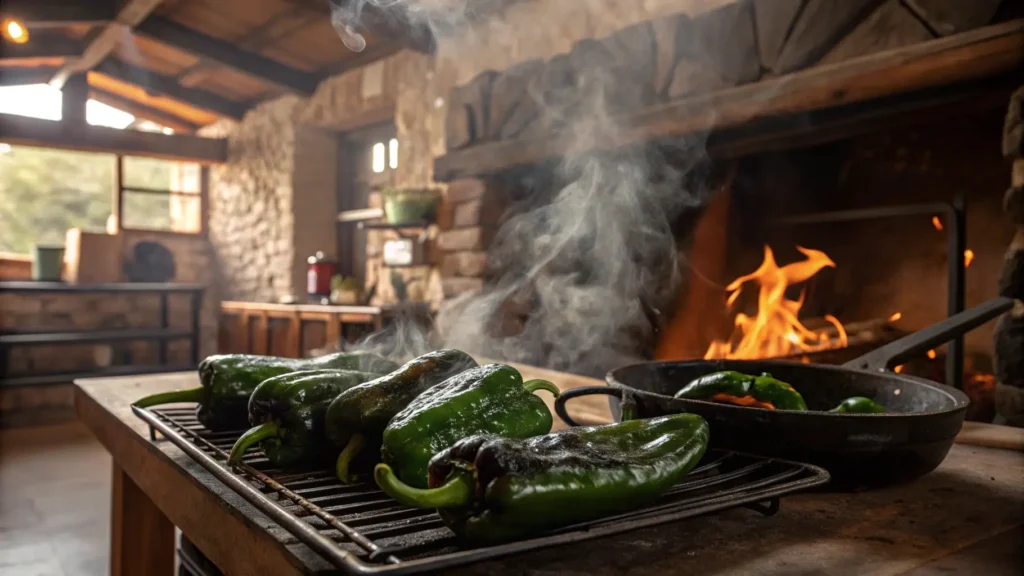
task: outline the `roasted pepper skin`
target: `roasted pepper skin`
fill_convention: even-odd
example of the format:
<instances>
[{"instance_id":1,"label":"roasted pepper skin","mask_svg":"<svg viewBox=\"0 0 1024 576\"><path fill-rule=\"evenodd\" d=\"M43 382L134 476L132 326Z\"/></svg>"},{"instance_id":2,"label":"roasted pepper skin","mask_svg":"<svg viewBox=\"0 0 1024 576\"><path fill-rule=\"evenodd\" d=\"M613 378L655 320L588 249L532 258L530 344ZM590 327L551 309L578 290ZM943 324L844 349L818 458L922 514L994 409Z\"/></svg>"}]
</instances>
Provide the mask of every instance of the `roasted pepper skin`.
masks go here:
<instances>
[{"instance_id":1,"label":"roasted pepper skin","mask_svg":"<svg viewBox=\"0 0 1024 576\"><path fill-rule=\"evenodd\" d=\"M319 370L286 374L267 379L254 390L250 398L248 409L250 423L253 427L239 438L231 451L229 463L238 463L249 446L259 441L266 456L274 467L285 467L322 462L332 454L324 433L324 415L330 402L342 391L377 377L376 374L346 370Z\"/></svg>"},{"instance_id":2,"label":"roasted pepper skin","mask_svg":"<svg viewBox=\"0 0 1024 576\"><path fill-rule=\"evenodd\" d=\"M869 398L857 396L846 399L830 411L836 413L867 414L871 414L884 413L886 409Z\"/></svg>"},{"instance_id":3,"label":"roasted pepper skin","mask_svg":"<svg viewBox=\"0 0 1024 576\"><path fill-rule=\"evenodd\" d=\"M710 400L771 409L806 411L807 406L802 396L789 384L776 379L766 373L760 376L752 376L734 371L720 371L696 378L677 392L673 397L680 398Z\"/></svg>"},{"instance_id":4,"label":"roasted pepper skin","mask_svg":"<svg viewBox=\"0 0 1024 576\"><path fill-rule=\"evenodd\" d=\"M652 501L681 480L702 459L709 442L709 427L702 417L692 414L678 414L645 420L633 420L610 425L570 429L526 439L511 439L490 435L474 436L460 441L432 458L429 469L429 490L419 490L399 484L385 464L376 467L377 480L384 490L406 505L438 508L442 519L462 538L477 545L506 541L634 509Z\"/></svg>"},{"instance_id":5,"label":"roasted pepper skin","mask_svg":"<svg viewBox=\"0 0 1024 576\"><path fill-rule=\"evenodd\" d=\"M207 428L214 431L236 430L248 428L248 407L250 395L261 382L272 377L294 372L325 369L337 369L358 370L383 374L398 367L395 363L373 354L359 353L336 353L312 359L292 359L243 354L214 355L206 358L199 364L200 388L157 394L135 401L136 406L143 407L179 402L198 402L197 419Z\"/></svg>"},{"instance_id":6,"label":"roasted pepper skin","mask_svg":"<svg viewBox=\"0 0 1024 576\"><path fill-rule=\"evenodd\" d=\"M444 349L426 354L414 359L391 373L348 389L337 396L328 408L325 419L327 437L341 453L336 466L338 477L344 482L355 481L351 465L357 456L369 457L370 469L379 459L383 432L392 418L423 392L453 376L477 366L475 359L460 350Z\"/></svg>"},{"instance_id":7,"label":"roasted pepper skin","mask_svg":"<svg viewBox=\"0 0 1024 576\"><path fill-rule=\"evenodd\" d=\"M427 488L427 468L432 457L461 439L478 434L495 434L506 437L523 438L545 434L551 430L552 416L544 401L532 393L541 388L557 395L559 389L549 382L537 379L524 383L518 371L506 365L491 364L465 371L425 391L395 416L382 433L381 459L393 468L400 479L409 485L421 488Z\"/></svg>"}]
</instances>

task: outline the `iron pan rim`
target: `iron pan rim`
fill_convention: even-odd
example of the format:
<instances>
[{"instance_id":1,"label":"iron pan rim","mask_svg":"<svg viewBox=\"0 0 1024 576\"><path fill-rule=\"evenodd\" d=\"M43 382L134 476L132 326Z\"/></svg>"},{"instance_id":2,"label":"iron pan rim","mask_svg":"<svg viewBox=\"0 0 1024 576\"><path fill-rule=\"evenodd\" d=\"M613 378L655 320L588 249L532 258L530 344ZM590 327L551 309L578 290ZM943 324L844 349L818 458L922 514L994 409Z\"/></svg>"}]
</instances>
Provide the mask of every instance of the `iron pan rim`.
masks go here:
<instances>
[{"instance_id":1,"label":"iron pan rim","mask_svg":"<svg viewBox=\"0 0 1024 576\"><path fill-rule=\"evenodd\" d=\"M775 414L806 419L816 418L881 419L901 418L906 419L955 414L967 410L971 400L960 390L919 377L881 370L874 371L824 364L808 364L784 360L768 360L699 360L642 362L622 366L608 372L604 380L611 386L622 388L634 393L652 396L674 402L691 403L723 410L724 414L733 411L738 415L751 414L753 410L766 414ZM881 377L891 381L895 384L900 383L912 386L925 386L945 395L951 400L952 406L939 410L874 414L838 413L823 411L770 410L763 408L743 406L686 398L678 398L634 387L621 380L618 375L629 370L644 367L648 369L671 366L686 368L709 367L723 370L725 365L733 366L746 364L762 366L766 364L783 366L792 369L821 371L876 378Z\"/></svg>"}]
</instances>

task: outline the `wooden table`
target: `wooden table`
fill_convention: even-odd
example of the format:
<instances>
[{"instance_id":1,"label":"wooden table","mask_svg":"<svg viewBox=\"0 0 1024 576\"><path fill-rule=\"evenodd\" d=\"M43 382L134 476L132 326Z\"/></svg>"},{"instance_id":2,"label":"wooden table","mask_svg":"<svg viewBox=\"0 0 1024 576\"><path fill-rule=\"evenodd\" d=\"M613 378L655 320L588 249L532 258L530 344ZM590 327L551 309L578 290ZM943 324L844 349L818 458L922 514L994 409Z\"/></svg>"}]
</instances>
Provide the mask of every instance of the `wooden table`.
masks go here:
<instances>
[{"instance_id":1,"label":"wooden table","mask_svg":"<svg viewBox=\"0 0 1024 576\"><path fill-rule=\"evenodd\" d=\"M962 433L967 443L957 444L937 471L907 485L853 494L805 493L784 498L778 515L765 519L747 510L736 510L565 547L552 548L459 569L460 574L666 574L854 574L923 576L954 573L1019 576L1024 556L1024 430L973 424ZM95 379L76 382L76 409L81 419L113 456L112 575L171 576L175 525L229 576L313 574L330 573L330 566L166 441L150 442L146 425L131 414L130 401L150 393L196 386L194 373ZM610 418L603 399L570 402L572 417L591 422ZM587 378L523 367L526 378L548 378L563 388L602 383Z\"/></svg>"}]
</instances>

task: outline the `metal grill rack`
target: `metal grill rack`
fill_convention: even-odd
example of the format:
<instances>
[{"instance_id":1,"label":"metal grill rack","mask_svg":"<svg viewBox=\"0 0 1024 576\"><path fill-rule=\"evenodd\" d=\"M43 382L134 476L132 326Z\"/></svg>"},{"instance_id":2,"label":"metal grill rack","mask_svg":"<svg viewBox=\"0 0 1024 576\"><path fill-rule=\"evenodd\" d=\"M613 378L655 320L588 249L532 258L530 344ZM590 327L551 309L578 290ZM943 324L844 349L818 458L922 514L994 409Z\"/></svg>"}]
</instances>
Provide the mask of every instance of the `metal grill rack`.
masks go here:
<instances>
[{"instance_id":1,"label":"metal grill rack","mask_svg":"<svg viewBox=\"0 0 1024 576\"><path fill-rule=\"evenodd\" d=\"M401 506L370 484L342 485L330 471L304 471L273 469L260 450L252 448L240 466L227 467L227 452L243 431L211 433L196 420L193 408L175 407L152 409L133 408L135 414L149 424L152 441L157 441L157 432L281 526L347 574L409 574L446 568L540 548L587 540L731 508L748 507L769 516L778 511L780 496L829 482L828 472L815 466L725 452L710 451L697 468L655 502L634 511L538 535L530 539L488 547L463 548L435 512Z\"/></svg>"}]
</instances>

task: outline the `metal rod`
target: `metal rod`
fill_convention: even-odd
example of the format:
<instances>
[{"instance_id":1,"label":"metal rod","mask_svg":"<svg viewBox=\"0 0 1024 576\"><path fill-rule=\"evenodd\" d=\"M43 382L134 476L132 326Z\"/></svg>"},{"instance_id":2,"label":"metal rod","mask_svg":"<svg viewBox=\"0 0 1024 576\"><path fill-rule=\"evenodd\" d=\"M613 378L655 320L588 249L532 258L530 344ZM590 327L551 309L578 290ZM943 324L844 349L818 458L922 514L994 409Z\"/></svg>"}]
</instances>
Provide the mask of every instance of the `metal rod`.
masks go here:
<instances>
[{"instance_id":1,"label":"metal rod","mask_svg":"<svg viewBox=\"0 0 1024 576\"><path fill-rule=\"evenodd\" d=\"M948 292L947 317L952 317L965 309L965 269L966 233L965 200L962 194L957 194L954 198L947 217L948 277L947 288ZM964 341L962 333L948 343L946 358L946 384L957 389L962 389L964 363Z\"/></svg>"},{"instance_id":2,"label":"metal rod","mask_svg":"<svg viewBox=\"0 0 1024 576\"><path fill-rule=\"evenodd\" d=\"M160 324L161 328L166 330L169 326L169 317L168 294L164 292L159 295L160 305ZM164 365L168 364L168 345L166 340L161 340L158 345L159 356L158 359L158 364Z\"/></svg>"},{"instance_id":3,"label":"metal rod","mask_svg":"<svg viewBox=\"0 0 1024 576\"><path fill-rule=\"evenodd\" d=\"M200 319L202 303L204 291L200 290L191 295L190 301L191 311L191 329L190 352L191 363L198 366L199 360L200 326Z\"/></svg>"},{"instance_id":4,"label":"metal rod","mask_svg":"<svg viewBox=\"0 0 1024 576\"><path fill-rule=\"evenodd\" d=\"M807 214L774 219L771 224L777 226L847 222L883 218L943 214L947 233L947 319L965 310L965 278L966 222L965 201L962 194L957 194L951 203L932 203L871 208ZM946 384L957 389L962 387L964 356L963 336L961 334L948 343L946 358Z\"/></svg>"}]
</instances>

